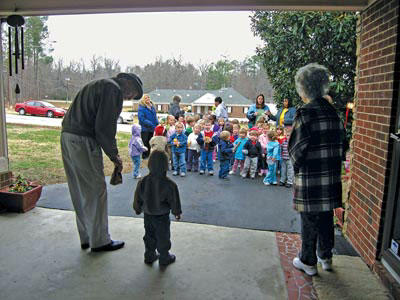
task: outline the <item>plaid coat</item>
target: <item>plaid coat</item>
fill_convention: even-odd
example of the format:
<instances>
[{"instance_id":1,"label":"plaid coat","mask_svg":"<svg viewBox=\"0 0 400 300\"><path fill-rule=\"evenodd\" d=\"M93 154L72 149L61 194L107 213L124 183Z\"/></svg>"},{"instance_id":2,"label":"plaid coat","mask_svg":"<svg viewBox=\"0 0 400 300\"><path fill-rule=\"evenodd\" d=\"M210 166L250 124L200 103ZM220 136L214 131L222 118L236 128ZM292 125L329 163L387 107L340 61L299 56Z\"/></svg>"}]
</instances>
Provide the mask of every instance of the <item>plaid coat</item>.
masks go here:
<instances>
[{"instance_id":1,"label":"plaid coat","mask_svg":"<svg viewBox=\"0 0 400 300\"><path fill-rule=\"evenodd\" d=\"M294 122L288 148L295 172L294 189L294 209L300 212L313 212L330 211L335 208L342 206L342 196L341 171L342 161L348 146L343 125L335 109L329 102L322 98L311 101L298 110Z\"/></svg>"}]
</instances>

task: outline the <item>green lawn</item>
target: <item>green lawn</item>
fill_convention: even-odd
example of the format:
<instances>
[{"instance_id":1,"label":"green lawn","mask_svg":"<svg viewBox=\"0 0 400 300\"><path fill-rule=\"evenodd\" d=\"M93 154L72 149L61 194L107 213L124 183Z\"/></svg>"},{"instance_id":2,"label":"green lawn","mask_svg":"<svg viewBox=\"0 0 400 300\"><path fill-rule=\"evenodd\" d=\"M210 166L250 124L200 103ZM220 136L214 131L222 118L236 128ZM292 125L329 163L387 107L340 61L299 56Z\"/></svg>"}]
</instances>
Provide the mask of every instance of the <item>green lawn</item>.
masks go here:
<instances>
[{"instance_id":1,"label":"green lawn","mask_svg":"<svg viewBox=\"0 0 400 300\"><path fill-rule=\"evenodd\" d=\"M7 124L7 131L10 168L14 175L21 175L32 181L38 181L43 184L50 184L66 182L61 155L60 140L60 128L48 128L20 125L13 125ZM124 163L124 168L123 172L130 172L132 168L132 164L128 152L128 145L131 134L125 133L117 133L117 139L118 147L120 151L120 155ZM105 175L111 175L113 169L113 165L104 154Z\"/></svg>"}]
</instances>

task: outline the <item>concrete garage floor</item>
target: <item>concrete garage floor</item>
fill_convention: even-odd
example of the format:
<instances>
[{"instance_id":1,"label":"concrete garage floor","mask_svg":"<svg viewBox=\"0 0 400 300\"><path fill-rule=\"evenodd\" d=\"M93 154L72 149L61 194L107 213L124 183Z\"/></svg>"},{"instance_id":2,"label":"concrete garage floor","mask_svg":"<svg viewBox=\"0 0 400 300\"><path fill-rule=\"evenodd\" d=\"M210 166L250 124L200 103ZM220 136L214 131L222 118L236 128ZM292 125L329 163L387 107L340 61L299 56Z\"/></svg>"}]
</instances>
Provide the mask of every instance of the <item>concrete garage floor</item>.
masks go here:
<instances>
[{"instance_id":1,"label":"concrete garage floor","mask_svg":"<svg viewBox=\"0 0 400 300\"><path fill-rule=\"evenodd\" d=\"M287 293L274 233L268 232L176 222L172 222L172 252L177 255L177 261L164 270L160 269L157 262L150 267L143 263L143 220L129 217L109 217L111 236L115 239L124 239L127 245L121 250L110 253L95 253L81 251L73 212L39 208L35 209L25 214L3 214L0 219L1 258L0 263L0 299L170 299L287 299Z\"/></svg>"}]
</instances>

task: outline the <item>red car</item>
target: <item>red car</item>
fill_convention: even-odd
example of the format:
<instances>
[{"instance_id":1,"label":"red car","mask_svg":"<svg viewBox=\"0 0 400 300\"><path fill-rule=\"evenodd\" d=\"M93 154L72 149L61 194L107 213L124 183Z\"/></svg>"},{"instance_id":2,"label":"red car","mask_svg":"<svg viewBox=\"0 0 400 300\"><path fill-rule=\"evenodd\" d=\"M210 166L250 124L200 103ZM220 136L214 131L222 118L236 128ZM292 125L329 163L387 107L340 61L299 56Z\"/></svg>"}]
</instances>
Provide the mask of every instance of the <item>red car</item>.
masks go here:
<instances>
[{"instance_id":1,"label":"red car","mask_svg":"<svg viewBox=\"0 0 400 300\"><path fill-rule=\"evenodd\" d=\"M15 107L15 111L22 115L28 114L33 115L44 115L51 118L54 117L62 117L66 114L66 110L62 108L58 108L51 104L47 102L43 101L29 100L31 101L26 101L23 103L17 103Z\"/></svg>"}]
</instances>

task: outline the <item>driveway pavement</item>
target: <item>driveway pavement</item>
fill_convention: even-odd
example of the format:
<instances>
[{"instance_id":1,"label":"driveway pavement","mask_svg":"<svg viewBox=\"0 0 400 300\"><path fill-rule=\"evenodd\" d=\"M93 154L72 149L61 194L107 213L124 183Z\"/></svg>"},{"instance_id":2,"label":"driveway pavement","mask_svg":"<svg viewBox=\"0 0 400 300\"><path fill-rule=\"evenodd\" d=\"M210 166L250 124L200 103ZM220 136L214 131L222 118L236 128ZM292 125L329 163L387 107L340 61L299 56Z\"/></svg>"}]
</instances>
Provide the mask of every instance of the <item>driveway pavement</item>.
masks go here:
<instances>
[{"instance_id":1,"label":"driveway pavement","mask_svg":"<svg viewBox=\"0 0 400 300\"><path fill-rule=\"evenodd\" d=\"M239 176L232 176L229 182L220 179L216 176L207 176L196 173L189 173L185 178L173 177L170 172L169 175L178 185L180 192L183 214L183 221L188 222L207 224L230 227L288 232L299 232L300 228L299 216L292 208L292 190L284 187L270 186L264 186L260 177L254 180L248 179L243 179ZM109 205L109 214L116 216L134 216L132 209L133 194L138 180L133 179L132 174L123 174L123 185L114 186L108 185ZM41 198L37 205L42 207L72 210L72 206L67 184L57 184L44 187ZM107 184L110 178L106 178Z\"/></svg>"},{"instance_id":2,"label":"driveway pavement","mask_svg":"<svg viewBox=\"0 0 400 300\"><path fill-rule=\"evenodd\" d=\"M37 126L60 127L63 119L61 118L52 118L36 116L23 115L11 114L6 114L6 123L13 124L35 125ZM117 129L118 132L126 132L130 133L131 131L131 125L127 124L118 124Z\"/></svg>"}]
</instances>

